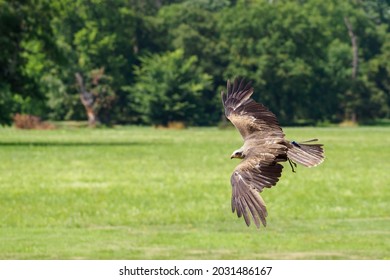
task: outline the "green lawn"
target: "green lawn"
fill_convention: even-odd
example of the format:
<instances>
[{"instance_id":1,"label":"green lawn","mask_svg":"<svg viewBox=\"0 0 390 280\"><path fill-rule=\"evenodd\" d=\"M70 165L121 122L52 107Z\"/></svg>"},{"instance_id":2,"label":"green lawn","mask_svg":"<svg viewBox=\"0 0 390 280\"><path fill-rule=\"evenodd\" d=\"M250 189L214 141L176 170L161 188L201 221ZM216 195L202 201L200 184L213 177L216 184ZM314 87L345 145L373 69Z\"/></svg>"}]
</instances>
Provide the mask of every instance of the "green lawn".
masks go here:
<instances>
[{"instance_id":1,"label":"green lawn","mask_svg":"<svg viewBox=\"0 0 390 280\"><path fill-rule=\"evenodd\" d=\"M244 221L231 213L230 198L231 194L230 175L238 160L229 160L230 153L241 146L240 136L234 129L196 128L179 131L137 127L126 127L113 129L65 129L49 131L24 131L0 127L0 259L390 259L390 127L334 128L286 128L288 139L301 140L317 137L325 144L326 160L321 166L311 169L300 167L294 175L287 164L278 185L264 191L262 195L267 204L269 215L267 229L247 228Z\"/></svg>"}]
</instances>

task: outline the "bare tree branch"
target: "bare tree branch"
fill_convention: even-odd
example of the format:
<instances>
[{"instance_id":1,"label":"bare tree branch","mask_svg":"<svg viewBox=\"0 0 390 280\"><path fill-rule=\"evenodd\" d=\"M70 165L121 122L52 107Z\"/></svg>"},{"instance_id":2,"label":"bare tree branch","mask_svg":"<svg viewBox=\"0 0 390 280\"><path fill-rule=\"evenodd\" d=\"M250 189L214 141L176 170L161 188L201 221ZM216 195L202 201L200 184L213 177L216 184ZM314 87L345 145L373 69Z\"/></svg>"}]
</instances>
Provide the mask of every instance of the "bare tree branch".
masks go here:
<instances>
[{"instance_id":1,"label":"bare tree branch","mask_svg":"<svg viewBox=\"0 0 390 280\"><path fill-rule=\"evenodd\" d=\"M89 127L90 126L95 126L96 124L97 119L97 115L93 107L95 101L94 97L92 93L86 90L81 74L77 72L75 75L76 80L80 90L80 99L85 108L88 118Z\"/></svg>"}]
</instances>

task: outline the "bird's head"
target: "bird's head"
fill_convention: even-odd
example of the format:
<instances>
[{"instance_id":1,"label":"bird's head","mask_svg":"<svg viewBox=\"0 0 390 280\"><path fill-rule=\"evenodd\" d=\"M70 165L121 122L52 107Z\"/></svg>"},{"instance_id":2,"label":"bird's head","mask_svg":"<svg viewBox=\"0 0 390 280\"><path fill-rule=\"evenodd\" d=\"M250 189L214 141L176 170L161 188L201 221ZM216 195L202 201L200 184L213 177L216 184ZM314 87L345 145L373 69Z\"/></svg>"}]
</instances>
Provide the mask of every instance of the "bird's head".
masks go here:
<instances>
[{"instance_id":1,"label":"bird's head","mask_svg":"<svg viewBox=\"0 0 390 280\"><path fill-rule=\"evenodd\" d=\"M232 158L230 159L237 158L242 159L246 156L244 155L242 150L237 150L233 152L230 158Z\"/></svg>"}]
</instances>

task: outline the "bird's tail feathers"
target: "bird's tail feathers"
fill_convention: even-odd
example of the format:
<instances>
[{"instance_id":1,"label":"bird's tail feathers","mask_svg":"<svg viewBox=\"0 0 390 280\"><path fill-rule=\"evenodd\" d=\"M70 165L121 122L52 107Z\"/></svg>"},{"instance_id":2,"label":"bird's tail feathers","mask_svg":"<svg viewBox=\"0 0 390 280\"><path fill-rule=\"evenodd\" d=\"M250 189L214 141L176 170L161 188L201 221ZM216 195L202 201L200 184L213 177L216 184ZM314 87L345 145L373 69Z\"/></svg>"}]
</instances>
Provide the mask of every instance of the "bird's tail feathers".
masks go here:
<instances>
[{"instance_id":1,"label":"bird's tail feathers","mask_svg":"<svg viewBox=\"0 0 390 280\"><path fill-rule=\"evenodd\" d=\"M292 146L288 149L287 154L288 158L292 161L307 167L313 167L319 165L324 159L324 153L323 149L322 144L306 144L318 141L318 139L313 139L298 143L294 141L290 142Z\"/></svg>"}]
</instances>

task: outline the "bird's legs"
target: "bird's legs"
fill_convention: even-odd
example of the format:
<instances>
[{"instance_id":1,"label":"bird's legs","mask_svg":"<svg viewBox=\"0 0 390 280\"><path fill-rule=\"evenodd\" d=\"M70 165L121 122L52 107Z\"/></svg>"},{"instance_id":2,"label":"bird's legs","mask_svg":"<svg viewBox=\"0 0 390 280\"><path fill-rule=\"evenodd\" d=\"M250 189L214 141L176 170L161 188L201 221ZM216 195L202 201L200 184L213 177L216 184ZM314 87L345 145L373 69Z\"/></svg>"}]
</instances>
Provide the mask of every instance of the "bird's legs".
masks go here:
<instances>
[{"instance_id":1,"label":"bird's legs","mask_svg":"<svg viewBox=\"0 0 390 280\"><path fill-rule=\"evenodd\" d=\"M296 172L294 168L295 167L296 169L297 165L297 164L288 158L288 161L292 170L292 172L296 173L294 172Z\"/></svg>"}]
</instances>

